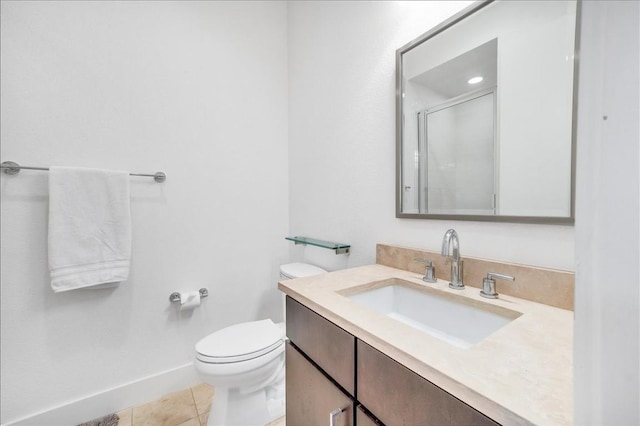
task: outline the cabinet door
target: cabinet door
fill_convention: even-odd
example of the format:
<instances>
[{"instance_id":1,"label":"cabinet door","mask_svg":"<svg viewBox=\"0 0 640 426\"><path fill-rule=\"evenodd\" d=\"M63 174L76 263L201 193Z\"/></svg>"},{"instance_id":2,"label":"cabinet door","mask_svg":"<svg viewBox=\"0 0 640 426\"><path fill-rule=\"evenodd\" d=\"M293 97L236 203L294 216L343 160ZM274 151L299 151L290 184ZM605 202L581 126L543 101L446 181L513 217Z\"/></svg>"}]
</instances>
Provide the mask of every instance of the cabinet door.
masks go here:
<instances>
[{"instance_id":1,"label":"cabinet door","mask_svg":"<svg viewBox=\"0 0 640 426\"><path fill-rule=\"evenodd\" d=\"M474 409L380 352L358 339L357 346L357 367L358 401L384 423L390 425L498 425L494 421Z\"/></svg>"},{"instance_id":2,"label":"cabinet door","mask_svg":"<svg viewBox=\"0 0 640 426\"><path fill-rule=\"evenodd\" d=\"M384 426L384 425L372 417L365 411L361 405L358 405L356 411L356 426Z\"/></svg>"},{"instance_id":3,"label":"cabinet door","mask_svg":"<svg viewBox=\"0 0 640 426\"><path fill-rule=\"evenodd\" d=\"M286 331L289 338L295 345L347 391L350 395L355 396L355 339L352 335L303 305L287 296L286 301Z\"/></svg>"},{"instance_id":4,"label":"cabinet door","mask_svg":"<svg viewBox=\"0 0 640 426\"><path fill-rule=\"evenodd\" d=\"M330 422L330 413L340 409L345 410L335 418L334 426L353 426L354 406L352 399L341 390L319 370L312 364L296 349L288 342L286 349L286 426L327 426Z\"/></svg>"}]
</instances>

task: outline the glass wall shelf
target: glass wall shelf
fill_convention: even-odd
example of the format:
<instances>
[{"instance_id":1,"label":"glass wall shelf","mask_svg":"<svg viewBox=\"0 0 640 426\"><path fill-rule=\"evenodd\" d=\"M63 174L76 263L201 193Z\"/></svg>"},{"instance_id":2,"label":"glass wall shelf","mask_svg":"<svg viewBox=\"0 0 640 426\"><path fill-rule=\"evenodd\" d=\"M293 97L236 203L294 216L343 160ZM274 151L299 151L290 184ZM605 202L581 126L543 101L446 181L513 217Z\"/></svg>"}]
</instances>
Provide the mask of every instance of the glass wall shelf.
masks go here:
<instances>
[{"instance_id":1,"label":"glass wall shelf","mask_svg":"<svg viewBox=\"0 0 640 426\"><path fill-rule=\"evenodd\" d=\"M301 236L296 236L292 237L285 237L286 240L293 241L296 245L299 244L309 245L329 249L335 251L335 254L349 254L350 250L350 245L341 243L332 242Z\"/></svg>"}]
</instances>

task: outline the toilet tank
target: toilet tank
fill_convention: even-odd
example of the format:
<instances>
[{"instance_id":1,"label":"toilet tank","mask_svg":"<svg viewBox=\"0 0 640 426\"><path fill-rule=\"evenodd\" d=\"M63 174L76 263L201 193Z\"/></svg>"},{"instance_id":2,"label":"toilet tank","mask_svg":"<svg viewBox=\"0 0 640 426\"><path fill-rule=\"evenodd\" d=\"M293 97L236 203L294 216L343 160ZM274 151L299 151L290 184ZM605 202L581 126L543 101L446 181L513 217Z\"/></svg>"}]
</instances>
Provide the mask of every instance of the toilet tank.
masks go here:
<instances>
[{"instance_id":1,"label":"toilet tank","mask_svg":"<svg viewBox=\"0 0 640 426\"><path fill-rule=\"evenodd\" d=\"M291 263L287 264L280 265L280 280L285 280L306 277L326 273L327 271L314 265L303 263ZM286 296L283 292L281 297L282 301L282 305L283 319L286 319ZM284 327L284 324L280 323L279 326Z\"/></svg>"},{"instance_id":2,"label":"toilet tank","mask_svg":"<svg viewBox=\"0 0 640 426\"><path fill-rule=\"evenodd\" d=\"M327 271L321 268L314 265L303 263L288 263L280 266L280 276L281 280L291 279L304 277L326 273Z\"/></svg>"}]
</instances>

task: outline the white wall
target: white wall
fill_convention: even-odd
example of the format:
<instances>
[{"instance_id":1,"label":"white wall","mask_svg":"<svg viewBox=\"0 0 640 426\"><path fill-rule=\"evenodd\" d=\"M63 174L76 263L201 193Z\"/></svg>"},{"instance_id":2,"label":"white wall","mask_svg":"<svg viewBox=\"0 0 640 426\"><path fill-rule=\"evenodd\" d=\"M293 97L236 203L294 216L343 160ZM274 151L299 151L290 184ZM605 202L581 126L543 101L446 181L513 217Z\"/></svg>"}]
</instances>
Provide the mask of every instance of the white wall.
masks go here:
<instances>
[{"instance_id":1,"label":"white wall","mask_svg":"<svg viewBox=\"0 0 640 426\"><path fill-rule=\"evenodd\" d=\"M67 165L121 169L149 174L162 169L169 177L163 185L146 178L132 178L133 252L131 278L117 289L54 294L49 287L47 264L47 173L23 170L18 176L2 175L1 247L2 423L190 363L197 338L235 322L280 315L279 295L275 287L279 264L288 258L288 244L283 238L288 231L286 3L278 2L1 2L1 158L29 166ZM211 296L191 314L178 315L167 299L174 290L193 290L207 286Z\"/></svg>"},{"instance_id":2,"label":"white wall","mask_svg":"<svg viewBox=\"0 0 640 426\"><path fill-rule=\"evenodd\" d=\"M640 425L640 299L640 209L639 205L640 135L639 123L640 111L639 59L640 49L640 2L618 2L584 2L581 46L580 99L578 138L576 245L575 349L575 425Z\"/></svg>"},{"instance_id":3,"label":"white wall","mask_svg":"<svg viewBox=\"0 0 640 426\"><path fill-rule=\"evenodd\" d=\"M471 2L344 2L293 2L289 4L289 135L290 169L290 229L293 234L308 235L352 244L352 253L347 261L350 267L375 262L375 243L382 242L438 250L444 233L450 226L459 231L462 255L474 256L570 270L574 268L574 227L491 223L395 219L395 50L463 8Z\"/></svg>"}]
</instances>

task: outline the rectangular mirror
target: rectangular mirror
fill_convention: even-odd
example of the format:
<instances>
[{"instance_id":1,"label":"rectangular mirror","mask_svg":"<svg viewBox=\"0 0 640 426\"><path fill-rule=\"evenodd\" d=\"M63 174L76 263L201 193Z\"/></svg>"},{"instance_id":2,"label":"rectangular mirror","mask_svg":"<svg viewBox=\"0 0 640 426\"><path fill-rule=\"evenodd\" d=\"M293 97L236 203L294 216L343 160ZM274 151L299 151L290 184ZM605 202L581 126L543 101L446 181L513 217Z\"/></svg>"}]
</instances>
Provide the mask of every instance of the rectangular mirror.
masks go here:
<instances>
[{"instance_id":1,"label":"rectangular mirror","mask_svg":"<svg viewBox=\"0 0 640 426\"><path fill-rule=\"evenodd\" d=\"M493 1L477 2L442 24L396 51L397 186L396 217L413 218L570 224L574 223L575 149L575 113L577 76L577 28L579 5L577 1L538 1L533 2Z\"/></svg>"}]
</instances>

